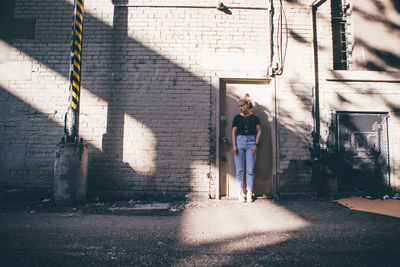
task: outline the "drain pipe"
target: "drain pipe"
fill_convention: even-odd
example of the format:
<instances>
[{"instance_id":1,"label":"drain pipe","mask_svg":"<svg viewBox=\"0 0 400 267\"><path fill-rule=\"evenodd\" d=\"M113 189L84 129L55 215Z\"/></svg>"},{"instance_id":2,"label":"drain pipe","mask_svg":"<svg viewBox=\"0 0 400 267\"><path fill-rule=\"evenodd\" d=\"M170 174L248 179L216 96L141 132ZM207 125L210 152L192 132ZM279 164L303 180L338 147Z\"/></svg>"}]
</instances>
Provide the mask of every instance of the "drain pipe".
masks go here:
<instances>
[{"instance_id":1,"label":"drain pipe","mask_svg":"<svg viewBox=\"0 0 400 267\"><path fill-rule=\"evenodd\" d=\"M314 123L313 136L318 147L319 146L320 130L320 120L319 99L319 81L318 58L318 50L317 39L316 18L316 14L317 10L322 4L326 2L326 0L314 0L310 7L312 28L312 63L314 76L313 87L313 117Z\"/></svg>"},{"instance_id":2,"label":"drain pipe","mask_svg":"<svg viewBox=\"0 0 400 267\"><path fill-rule=\"evenodd\" d=\"M273 20L274 14L274 9L273 0L269 0L269 36L270 40L269 44L270 54L270 58L269 67L267 71L267 76L274 78L273 82L275 99L274 100L274 105L275 115L274 113L275 120L274 124L275 130L275 151L278 151L278 144L279 146L278 137L278 120L277 116L278 112L277 96L278 78L275 74L277 67L274 66L274 44L273 40L274 28ZM275 152L275 170L273 182L272 186L274 190L274 196L279 201L279 177L278 173L279 167L279 153Z\"/></svg>"},{"instance_id":3,"label":"drain pipe","mask_svg":"<svg viewBox=\"0 0 400 267\"><path fill-rule=\"evenodd\" d=\"M310 6L311 19L312 31L312 63L314 76L312 96L313 96L313 107L312 111L313 115L313 128L312 137L313 141L312 152L312 179L314 185L315 183L320 194L324 192L324 183L322 175L323 175L321 158L320 135L320 123L319 88L319 81L318 58L318 53L316 21L316 13L318 8L327 1L325 0L314 0Z\"/></svg>"}]
</instances>

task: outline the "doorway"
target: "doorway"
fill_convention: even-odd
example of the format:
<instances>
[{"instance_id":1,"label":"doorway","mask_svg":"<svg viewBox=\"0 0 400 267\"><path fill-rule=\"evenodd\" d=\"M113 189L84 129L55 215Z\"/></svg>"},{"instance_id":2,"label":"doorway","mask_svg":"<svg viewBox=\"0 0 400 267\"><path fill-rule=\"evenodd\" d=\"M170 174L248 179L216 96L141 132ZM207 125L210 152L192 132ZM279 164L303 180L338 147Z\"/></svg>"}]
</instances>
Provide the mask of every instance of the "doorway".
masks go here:
<instances>
[{"instance_id":1,"label":"doorway","mask_svg":"<svg viewBox=\"0 0 400 267\"><path fill-rule=\"evenodd\" d=\"M238 198L238 193L236 188L235 167L232 149L232 122L235 115L239 113L238 104L238 100L247 93L254 104L252 112L258 116L260 120L262 129L262 134L256 160L255 173L253 193L257 196L261 196L270 197L276 195L275 180L275 162L276 156L275 142L276 138L275 123L275 92L270 80L262 79L221 79L220 84L219 107L219 178L220 185L219 188L221 197L230 198Z\"/></svg>"},{"instance_id":2,"label":"doorway","mask_svg":"<svg viewBox=\"0 0 400 267\"><path fill-rule=\"evenodd\" d=\"M344 191L360 190L364 191L375 192L381 191L390 186L388 130L387 119L387 113L337 112L337 149L339 177L339 190Z\"/></svg>"}]
</instances>

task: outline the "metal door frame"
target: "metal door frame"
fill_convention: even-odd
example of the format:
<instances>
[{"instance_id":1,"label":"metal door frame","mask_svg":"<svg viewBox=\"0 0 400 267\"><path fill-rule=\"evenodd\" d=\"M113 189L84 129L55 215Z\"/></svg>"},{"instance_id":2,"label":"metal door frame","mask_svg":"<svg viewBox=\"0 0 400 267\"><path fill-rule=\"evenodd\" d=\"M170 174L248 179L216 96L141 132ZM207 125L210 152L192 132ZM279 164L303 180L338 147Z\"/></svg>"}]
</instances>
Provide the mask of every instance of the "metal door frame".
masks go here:
<instances>
[{"instance_id":1,"label":"metal door frame","mask_svg":"<svg viewBox=\"0 0 400 267\"><path fill-rule=\"evenodd\" d=\"M278 146L277 121L277 91L276 80L269 77L244 77L241 75L226 75L220 76L216 73L212 76L212 80L213 94L212 92L213 106L212 127L214 131L215 159L215 163L212 167L211 172L212 176L215 177L214 181L216 184L216 199L221 199L221 192L220 161L220 105L221 85L229 83L256 83L270 85L273 91L273 102L274 104L272 113L271 134L273 139L271 143L273 147L272 148L272 195L274 197L278 194L277 167L278 162L277 155Z\"/></svg>"}]
</instances>

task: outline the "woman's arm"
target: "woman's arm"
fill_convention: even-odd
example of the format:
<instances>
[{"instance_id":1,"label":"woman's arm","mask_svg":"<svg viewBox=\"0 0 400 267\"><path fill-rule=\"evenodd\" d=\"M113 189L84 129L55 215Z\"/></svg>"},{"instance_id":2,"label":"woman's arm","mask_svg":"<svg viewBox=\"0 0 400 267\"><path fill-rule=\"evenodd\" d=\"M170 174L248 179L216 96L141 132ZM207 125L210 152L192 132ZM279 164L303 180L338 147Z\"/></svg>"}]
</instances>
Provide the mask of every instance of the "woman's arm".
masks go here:
<instances>
[{"instance_id":1,"label":"woman's arm","mask_svg":"<svg viewBox=\"0 0 400 267\"><path fill-rule=\"evenodd\" d=\"M252 153L253 155L256 154L256 153L258 149L258 145L260 141L261 137L261 126L262 125L258 124L256 126L257 131L256 138L256 143L252 150Z\"/></svg>"},{"instance_id":2,"label":"woman's arm","mask_svg":"<svg viewBox=\"0 0 400 267\"><path fill-rule=\"evenodd\" d=\"M232 129L232 146L233 152L236 156L238 153L238 151L236 143L236 132L238 127L236 126L235 125Z\"/></svg>"}]
</instances>

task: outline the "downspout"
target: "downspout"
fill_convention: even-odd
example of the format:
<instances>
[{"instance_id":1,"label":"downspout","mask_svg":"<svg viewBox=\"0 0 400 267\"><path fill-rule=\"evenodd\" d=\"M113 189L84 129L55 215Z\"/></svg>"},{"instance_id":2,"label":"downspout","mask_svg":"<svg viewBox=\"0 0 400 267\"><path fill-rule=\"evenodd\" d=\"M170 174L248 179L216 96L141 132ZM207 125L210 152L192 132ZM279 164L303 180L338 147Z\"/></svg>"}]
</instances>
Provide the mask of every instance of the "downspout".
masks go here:
<instances>
[{"instance_id":1,"label":"downspout","mask_svg":"<svg viewBox=\"0 0 400 267\"><path fill-rule=\"evenodd\" d=\"M312 137L313 141L312 150L312 180L313 184L317 186L318 193L323 195L324 191L324 186L322 166L321 158L320 135L320 118L319 95L319 81L318 58L318 53L316 21L316 13L318 8L327 1L325 0L314 0L310 6L311 19L312 31L312 63L314 76L313 83L313 89L312 93L313 99L313 107L312 111L313 115L313 128Z\"/></svg>"},{"instance_id":2,"label":"downspout","mask_svg":"<svg viewBox=\"0 0 400 267\"><path fill-rule=\"evenodd\" d=\"M275 76L274 83L274 107L275 115L274 113L275 121L275 176L275 195L278 201L279 199L279 179L280 177L278 173L279 167L279 146L278 113L278 103L277 99L278 89L278 77L276 76L274 74L276 70L274 63L274 45L273 40L274 30L273 23L274 11L273 0L270 0L270 51L271 55L270 60L270 67L269 71L271 76L273 77Z\"/></svg>"},{"instance_id":3,"label":"downspout","mask_svg":"<svg viewBox=\"0 0 400 267\"><path fill-rule=\"evenodd\" d=\"M279 153L277 153L279 144L278 139L278 120L277 116L278 112L277 95L277 86L278 78L279 77L275 76L276 68L274 65L274 41L273 43L274 27L273 21L274 13L274 9L273 0L269 0L269 34L270 42L269 46L270 52L270 59L268 71L267 73L269 77L274 78L273 82L274 86L274 105L275 115L274 113L275 120L274 124L275 130L275 169L274 177L272 186L275 192L274 193L275 197L279 200L279 177L278 173L279 165Z\"/></svg>"}]
</instances>

